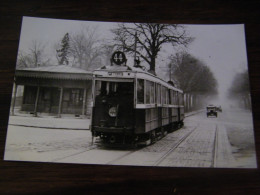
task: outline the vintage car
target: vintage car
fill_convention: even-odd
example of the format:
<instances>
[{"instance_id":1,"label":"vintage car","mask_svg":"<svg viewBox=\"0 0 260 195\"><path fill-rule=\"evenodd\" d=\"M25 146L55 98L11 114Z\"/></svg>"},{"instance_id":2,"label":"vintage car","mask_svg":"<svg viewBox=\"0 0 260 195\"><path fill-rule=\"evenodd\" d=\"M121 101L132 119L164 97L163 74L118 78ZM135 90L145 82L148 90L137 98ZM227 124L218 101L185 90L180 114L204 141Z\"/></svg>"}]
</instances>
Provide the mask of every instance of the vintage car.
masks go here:
<instances>
[{"instance_id":1,"label":"vintage car","mask_svg":"<svg viewBox=\"0 0 260 195\"><path fill-rule=\"evenodd\" d=\"M217 111L222 112L222 108L223 107L219 106L217 107Z\"/></svg>"},{"instance_id":2,"label":"vintage car","mask_svg":"<svg viewBox=\"0 0 260 195\"><path fill-rule=\"evenodd\" d=\"M217 107L213 105L208 105L207 108L207 117L212 116L213 116L217 117L218 113L217 112Z\"/></svg>"}]
</instances>

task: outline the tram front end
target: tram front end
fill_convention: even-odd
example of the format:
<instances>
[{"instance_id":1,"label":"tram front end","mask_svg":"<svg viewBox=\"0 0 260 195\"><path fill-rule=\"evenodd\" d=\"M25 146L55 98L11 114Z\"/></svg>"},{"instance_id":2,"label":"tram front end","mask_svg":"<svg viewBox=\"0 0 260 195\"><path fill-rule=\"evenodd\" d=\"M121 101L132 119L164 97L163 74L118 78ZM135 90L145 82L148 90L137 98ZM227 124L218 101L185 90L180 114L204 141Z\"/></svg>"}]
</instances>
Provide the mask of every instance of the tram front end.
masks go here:
<instances>
[{"instance_id":1,"label":"tram front end","mask_svg":"<svg viewBox=\"0 0 260 195\"><path fill-rule=\"evenodd\" d=\"M134 138L134 128L135 124L134 117L134 84L133 79L116 79L106 78L108 79L94 80L94 102L92 114L92 126L91 130L94 137L100 137L104 142L112 144L121 143L125 143L132 142Z\"/></svg>"}]
</instances>

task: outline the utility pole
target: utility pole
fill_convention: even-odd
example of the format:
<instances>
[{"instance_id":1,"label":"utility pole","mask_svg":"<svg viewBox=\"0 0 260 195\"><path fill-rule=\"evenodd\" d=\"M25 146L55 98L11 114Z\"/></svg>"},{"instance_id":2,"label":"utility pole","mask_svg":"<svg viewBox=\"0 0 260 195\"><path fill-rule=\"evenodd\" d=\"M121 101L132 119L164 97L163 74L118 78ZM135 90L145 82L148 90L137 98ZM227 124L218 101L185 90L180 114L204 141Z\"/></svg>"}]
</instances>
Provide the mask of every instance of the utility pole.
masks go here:
<instances>
[{"instance_id":1,"label":"utility pole","mask_svg":"<svg viewBox=\"0 0 260 195\"><path fill-rule=\"evenodd\" d=\"M135 31L135 38L134 51L135 49L134 56L134 66L138 65L136 63L136 51L137 47L136 49L137 45L137 34Z\"/></svg>"},{"instance_id":2,"label":"utility pole","mask_svg":"<svg viewBox=\"0 0 260 195\"><path fill-rule=\"evenodd\" d=\"M171 75L172 71L172 66L170 62L169 65L169 71L170 69L169 73L170 75L169 76L169 80L172 81L172 73Z\"/></svg>"}]
</instances>

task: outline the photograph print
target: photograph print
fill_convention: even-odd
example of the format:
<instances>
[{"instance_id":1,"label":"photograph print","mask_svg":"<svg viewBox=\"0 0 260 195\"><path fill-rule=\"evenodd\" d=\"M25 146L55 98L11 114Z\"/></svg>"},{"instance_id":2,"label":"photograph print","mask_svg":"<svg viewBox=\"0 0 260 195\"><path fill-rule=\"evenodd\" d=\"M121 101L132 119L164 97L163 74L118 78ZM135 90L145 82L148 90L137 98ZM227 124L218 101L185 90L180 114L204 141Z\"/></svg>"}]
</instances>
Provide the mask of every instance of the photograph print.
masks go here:
<instances>
[{"instance_id":1,"label":"photograph print","mask_svg":"<svg viewBox=\"0 0 260 195\"><path fill-rule=\"evenodd\" d=\"M29 17L23 17L14 80L4 158L7 161L20 161L87 164L168 167L238 168L257 168L252 111L244 26L243 24L218 25L204 25L103 22L67 20Z\"/></svg>"}]
</instances>

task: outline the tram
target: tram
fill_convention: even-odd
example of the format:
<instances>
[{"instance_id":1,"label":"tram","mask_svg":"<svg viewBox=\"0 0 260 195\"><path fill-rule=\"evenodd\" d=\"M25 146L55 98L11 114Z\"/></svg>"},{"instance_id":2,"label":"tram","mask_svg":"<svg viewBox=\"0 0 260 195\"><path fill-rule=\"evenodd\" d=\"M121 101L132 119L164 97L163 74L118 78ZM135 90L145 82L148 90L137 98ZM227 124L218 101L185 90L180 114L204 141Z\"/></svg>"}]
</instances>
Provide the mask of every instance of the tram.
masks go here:
<instances>
[{"instance_id":1,"label":"tram","mask_svg":"<svg viewBox=\"0 0 260 195\"><path fill-rule=\"evenodd\" d=\"M93 72L93 88L92 86L93 103L91 125L92 137L100 137L105 143L114 144L127 144L148 145L155 142L161 137L183 125L184 115L184 110L183 91L177 88L173 85L164 81L156 76L144 70L139 66L130 67L126 65L126 59L124 53L120 52L115 52L112 57L112 61L110 66L105 66Z\"/></svg>"}]
</instances>

